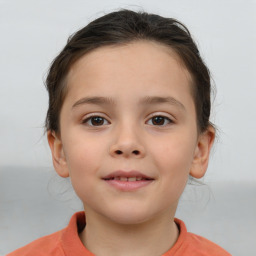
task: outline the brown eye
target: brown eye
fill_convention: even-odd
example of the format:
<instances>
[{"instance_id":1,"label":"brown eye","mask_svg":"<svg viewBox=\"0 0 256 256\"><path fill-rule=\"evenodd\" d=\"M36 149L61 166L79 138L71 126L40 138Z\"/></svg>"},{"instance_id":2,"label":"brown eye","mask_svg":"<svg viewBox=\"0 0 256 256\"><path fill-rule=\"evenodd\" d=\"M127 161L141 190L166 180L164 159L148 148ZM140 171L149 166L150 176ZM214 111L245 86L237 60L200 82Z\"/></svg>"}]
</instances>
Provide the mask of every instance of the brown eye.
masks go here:
<instances>
[{"instance_id":1,"label":"brown eye","mask_svg":"<svg viewBox=\"0 0 256 256\"><path fill-rule=\"evenodd\" d=\"M156 126L162 126L166 125L170 123L172 123L172 119L171 121L169 118L162 116L156 116L152 117L149 121L148 120L149 124Z\"/></svg>"},{"instance_id":2,"label":"brown eye","mask_svg":"<svg viewBox=\"0 0 256 256\"><path fill-rule=\"evenodd\" d=\"M155 125L163 125L165 121L165 118L160 116L155 116L157 117L152 118L152 123Z\"/></svg>"},{"instance_id":3,"label":"brown eye","mask_svg":"<svg viewBox=\"0 0 256 256\"><path fill-rule=\"evenodd\" d=\"M90 117L84 120L83 123L88 124L90 126L100 126L108 124L108 122L105 118L98 116L93 116L91 117Z\"/></svg>"},{"instance_id":4,"label":"brown eye","mask_svg":"<svg viewBox=\"0 0 256 256\"><path fill-rule=\"evenodd\" d=\"M104 119L101 117L92 117L91 120L92 125L96 126L101 125L105 124L104 123Z\"/></svg>"}]
</instances>

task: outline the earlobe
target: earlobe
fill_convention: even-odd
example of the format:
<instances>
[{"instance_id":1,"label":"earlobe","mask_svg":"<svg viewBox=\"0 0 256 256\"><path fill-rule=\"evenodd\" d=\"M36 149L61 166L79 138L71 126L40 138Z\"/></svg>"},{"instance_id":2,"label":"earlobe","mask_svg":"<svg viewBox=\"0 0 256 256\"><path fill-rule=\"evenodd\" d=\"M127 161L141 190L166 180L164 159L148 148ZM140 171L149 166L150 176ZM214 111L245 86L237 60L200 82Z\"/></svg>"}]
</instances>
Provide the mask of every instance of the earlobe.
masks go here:
<instances>
[{"instance_id":1,"label":"earlobe","mask_svg":"<svg viewBox=\"0 0 256 256\"><path fill-rule=\"evenodd\" d=\"M55 169L59 176L64 177L64 178L69 176L69 173L66 161L65 155L63 149L63 145L62 143L61 138L58 137L54 131L48 131L47 134L48 143L50 147L51 151L53 164Z\"/></svg>"},{"instance_id":2,"label":"earlobe","mask_svg":"<svg viewBox=\"0 0 256 256\"><path fill-rule=\"evenodd\" d=\"M199 136L196 149L195 152L193 161L190 172L190 175L195 178L201 178L205 175L208 165L210 154L211 149L215 138L215 131L214 127L210 126L209 126L207 130Z\"/></svg>"}]
</instances>

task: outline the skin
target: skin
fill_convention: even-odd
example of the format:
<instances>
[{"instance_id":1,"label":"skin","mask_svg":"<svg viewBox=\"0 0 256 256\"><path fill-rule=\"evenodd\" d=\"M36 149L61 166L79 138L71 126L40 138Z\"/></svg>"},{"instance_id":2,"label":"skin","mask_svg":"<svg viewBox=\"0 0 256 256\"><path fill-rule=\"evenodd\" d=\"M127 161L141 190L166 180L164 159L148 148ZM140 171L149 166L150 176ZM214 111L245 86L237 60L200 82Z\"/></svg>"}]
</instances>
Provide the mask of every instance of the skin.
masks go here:
<instances>
[{"instance_id":1,"label":"skin","mask_svg":"<svg viewBox=\"0 0 256 256\"><path fill-rule=\"evenodd\" d=\"M211 147L213 143L215 132L211 126L203 134L198 134L194 101L191 92L192 81L190 75L177 56L171 49L157 43L145 41L140 41L121 46L114 46L102 47L85 55L74 64L68 74L68 91L60 115L60 125L61 135L48 131L48 140L52 152L53 164L58 174L63 177L70 176L73 187L83 203L86 214L86 227L80 235L82 243L96 255L123 255L160 255L169 250L178 238L178 230L173 220L179 199L185 187L189 174L197 178L202 177L206 171ZM122 191L111 186L102 178L116 170L136 170L152 178L152 182L146 186L133 191ZM87 102L84 98L99 97L110 100ZM102 117L100 125L96 125L95 119L91 119L91 115ZM156 100L145 102L145 97L160 97ZM163 122L156 123L156 116L161 116ZM172 101L163 102L159 98L167 98Z\"/></svg>"}]
</instances>

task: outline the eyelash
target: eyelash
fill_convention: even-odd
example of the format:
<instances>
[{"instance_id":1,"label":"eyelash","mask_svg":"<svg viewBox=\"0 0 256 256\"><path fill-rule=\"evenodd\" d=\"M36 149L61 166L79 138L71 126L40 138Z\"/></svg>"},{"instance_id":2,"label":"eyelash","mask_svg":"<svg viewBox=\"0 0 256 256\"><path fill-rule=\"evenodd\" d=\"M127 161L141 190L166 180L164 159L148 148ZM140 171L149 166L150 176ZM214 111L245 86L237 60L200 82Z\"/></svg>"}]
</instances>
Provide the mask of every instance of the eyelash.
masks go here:
<instances>
[{"instance_id":1,"label":"eyelash","mask_svg":"<svg viewBox=\"0 0 256 256\"><path fill-rule=\"evenodd\" d=\"M92 115L88 117L82 121L83 124L87 124L90 126L94 127L95 126L95 127L99 126L106 125L105 123L104 125L105 121L107 121L109 125L109 123L110 123L107 119L99 115ZM99 118L103 120L104 122L102 125L94 125L92 123L92 119L94 118ZM89 123L87 122L91 122L91 124L88 124Z\"/></svg>"},{"instance_id":2,"label":"eyelash","mask_svg":"<svg viewBox=\"0 0 256 256\"><path fill-rule=\"evenodd\" d=\"M155 118L159 118L160 117L163 121L164 119L164 124L158 125L154 125L153 123L150 125L157 126L164 126L174 123L173 120L172 120L169 118L165 116L161 115L156 115L152 116L149 120L153 120ZM167 120L168 123L166 123Z\"/></svg>"},{"instance_id":3,"label":"eyelash","mask_svg":"<svg viewBox=\"0 0 256 256\"><path fill-rule=\"evenodd\" d=\"M106 125L111 123L105 118L99 115L91 115L82 121L82 124L86 124L92 127L96 127ZM174 123L173 120L165 116L158 114L160 115L155 115L150 117L147 122L147 123L155 118L163 118L164 123L159 125L154 125L151 121L151 124L149 125L156 126L163 126L163 127L171 124ZM97 125L93 125L92 123L92 119L94 118L100 118L103 123L104 124ZM107 124L105 122L106 120ZM90 125L89 123L90 121Z\"/></svg>"}]
</instances>

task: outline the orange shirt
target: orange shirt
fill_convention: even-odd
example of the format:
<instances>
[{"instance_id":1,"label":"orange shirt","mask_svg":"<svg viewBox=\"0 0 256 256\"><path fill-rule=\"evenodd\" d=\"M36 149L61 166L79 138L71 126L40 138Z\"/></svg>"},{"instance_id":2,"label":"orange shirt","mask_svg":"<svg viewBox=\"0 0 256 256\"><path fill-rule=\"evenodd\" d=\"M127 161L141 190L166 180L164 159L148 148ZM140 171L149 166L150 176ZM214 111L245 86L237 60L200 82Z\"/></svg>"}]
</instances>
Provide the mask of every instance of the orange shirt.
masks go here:
<instances>
[{"instance_id":1,"label":"orange shirt","mask_svg":"<svg viewBox=\"0 0 256 256\"><path fill-rule=\"evenodd\" d=\"M62 230L47 236L40 238L29 244L11 253L5 256L96 256L86 249L79 238L78 234L85 226L85 216L84 212L78 212L72 216L69 224L66 228ZM202 237L188 232L184 223L178 219L174 219L179 228L180 232L178 239L173 247L161 256L214 256L230 256L230 254L220 247L212 242Z\"/></svg>"}]
</instances>

